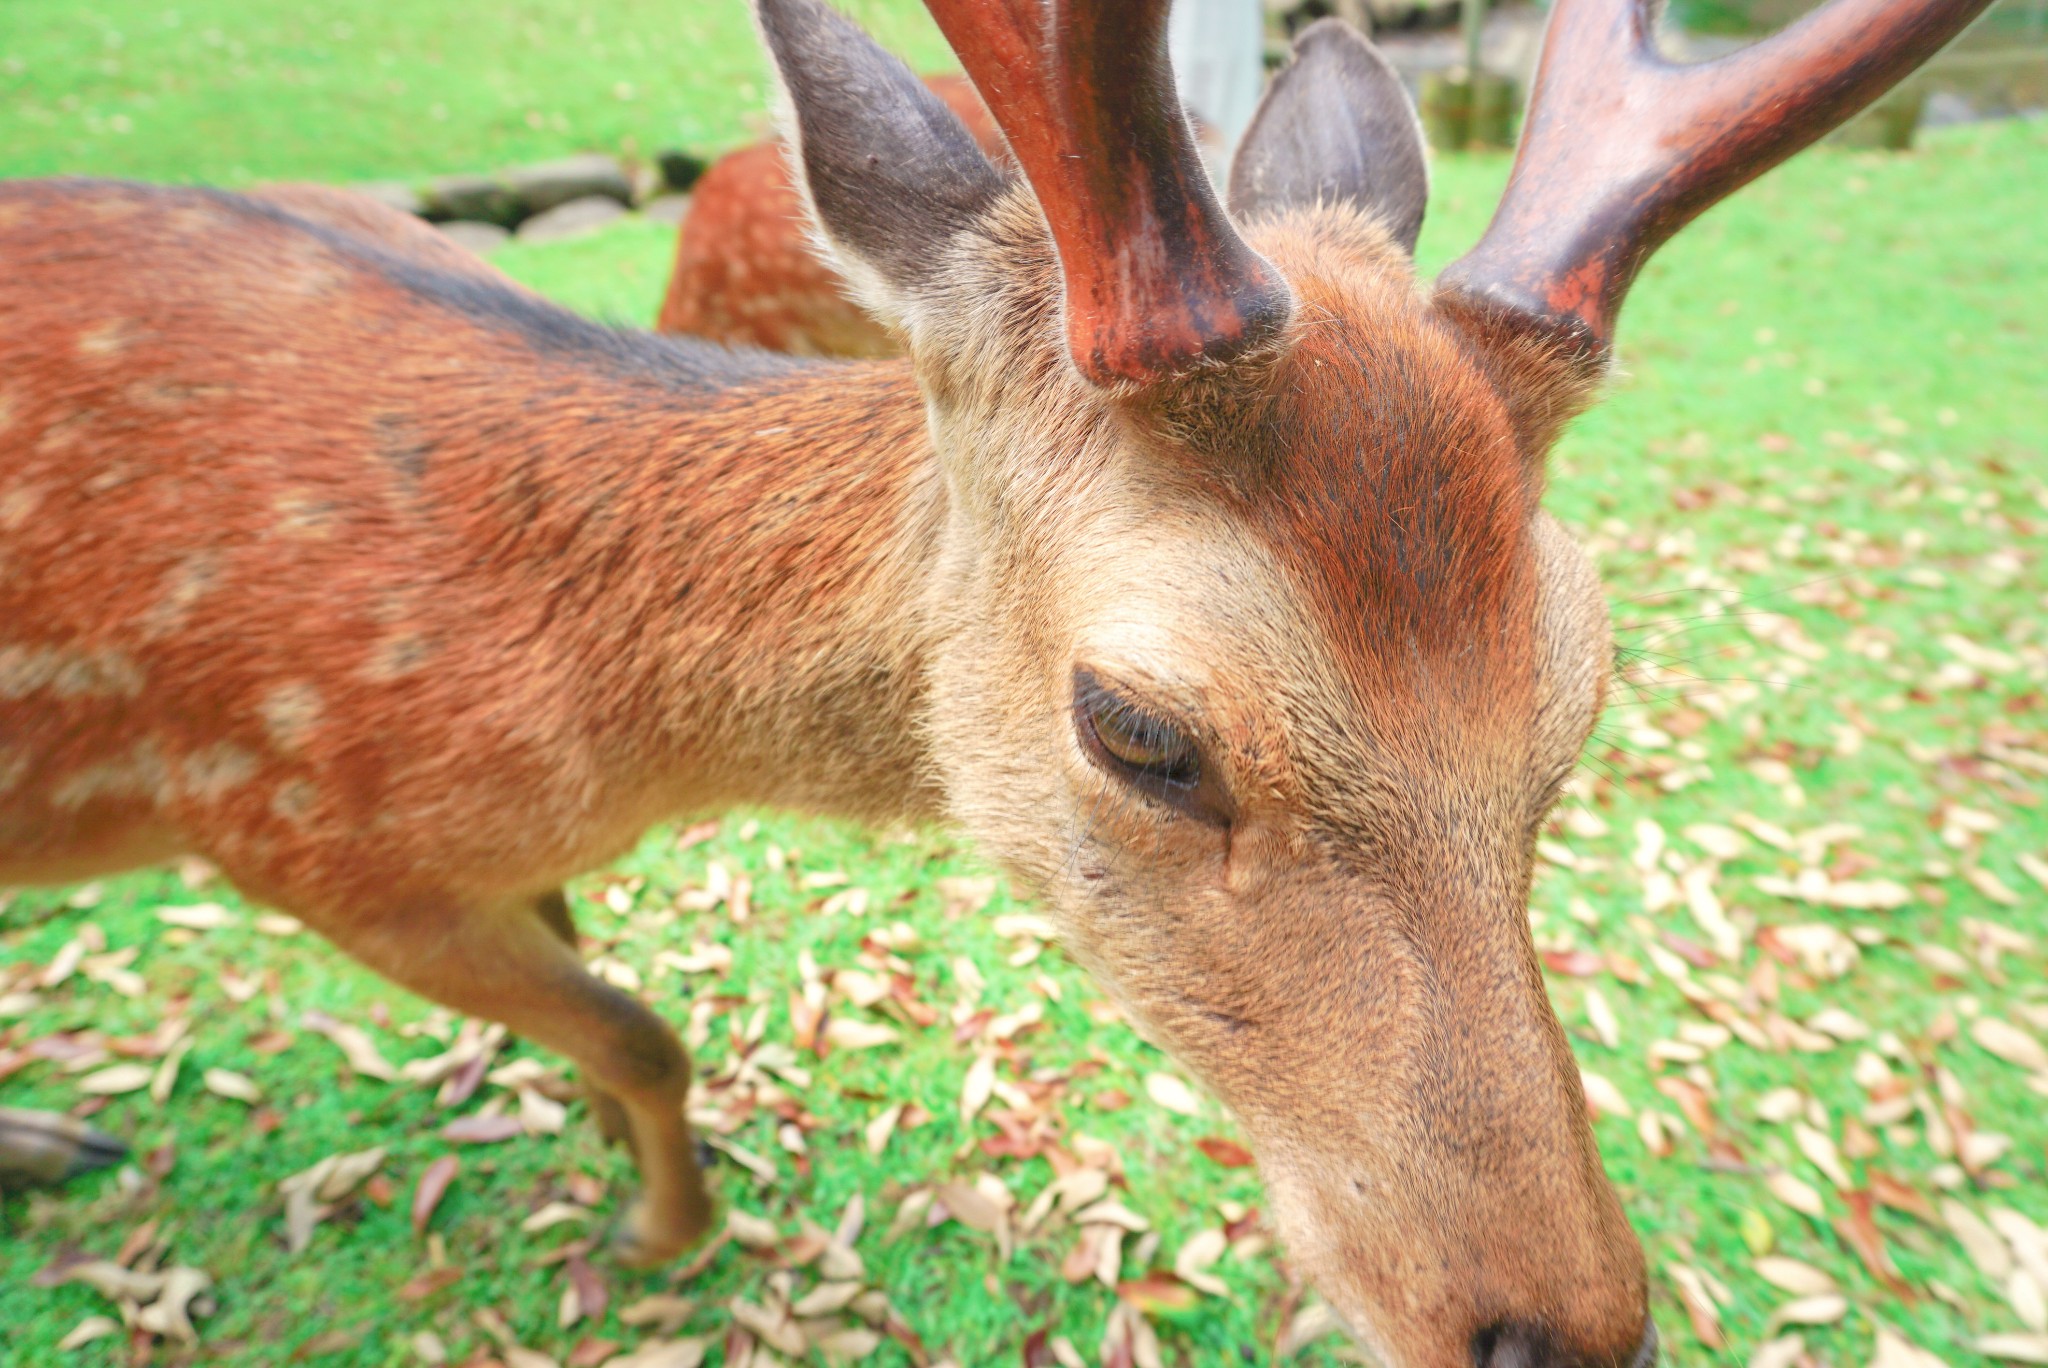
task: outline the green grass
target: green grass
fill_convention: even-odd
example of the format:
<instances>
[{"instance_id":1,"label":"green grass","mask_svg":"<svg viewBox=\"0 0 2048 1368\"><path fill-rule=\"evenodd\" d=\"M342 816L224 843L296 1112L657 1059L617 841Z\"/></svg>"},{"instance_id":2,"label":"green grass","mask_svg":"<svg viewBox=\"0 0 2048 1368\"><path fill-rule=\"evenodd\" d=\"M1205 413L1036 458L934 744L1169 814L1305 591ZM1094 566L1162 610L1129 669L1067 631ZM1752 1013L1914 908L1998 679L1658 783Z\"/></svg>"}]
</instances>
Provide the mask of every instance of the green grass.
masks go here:
<instances>
[{"instance_id":1,"label":"green grass","mask_svg":"<svg viewBox=\"0 0 2048 1368\"><path fill-rule=\"evenodd\" d=\"M1912 157L1810 153L1708 216L1657 258L1630 299L1613 393L1559 447L1549 504L1595 547L1625 646L1615 700L1563 819L1532 899L1540 942L1557 959L1588 949L1647 971L1552 980L1583 1064L1670 1125L1672 1151L1659 1158L1626 1118L1598 1122L1604 1156L1648 1249L1671 1362L1747 1362L1785 1297L1753 1271L1763 1246L1827 1270L1853 1309L1806 1336L1816 1365L1861 1368L1882 1324L1958 1366L1988 1363L1970 1344L2022 1322L1946 1230L1886 1209L1876 1223L1916 1299L1906 1305L1869 1274L1834 1226L1849 1210L1757 1099L1788 1085L1809 1095L1839 1142L1866 1101L1851 1072L1874 1038L1812 1054L1725 1043L1697 1062L1650 1060L1651 1046L1707 1024L1656 962L1672 942L1709 939L1682 904L1646 910L1636 824L1653 819L1689 864L1702 854L1683 828L1757 818L1797 832L1854 823L1825 856L1841 875L1906 884L1910 900L1887 913L1813 908L1758 886L1799 863L1753 838L1719 873L1718 894L1741 929L1828 925L1866 938L1855 969L1832 981L1777 964L1778 1002L1727 1004L1747 1020L1851 1012L1924 1068L1947 1070L1975 1127L2014 1141L1977 1179L1945 1171L1918 1118L1875 1133L1873 1165L1918 1190L2048 1220L2048 1125L2024 1075L1970 1041L1974 1018L2048 1011L2048 895L2016 862L2048 854L2039 757L2048 754L2048 487L2042 356L2048 353L2048 125L1949 131ZM603 1317L561 1329L562 1250L590 1225L521 1233L527 1213L603 1184L593 1222L609 1219L632 1178L574 1101L564 1133L456 1147L438 1133L501 1089L444 1111L430 1089L358 1078L301 1016L313 1008L364 1028L394 1062L437 1053L431 1009L358 971L307 936L265 936L230 891L162 873L16 895L0 906L0 995L21 990L74 939L134 952L140 996L76 973L0 1027L0 1053L67 1031L131 1037L182 1014L193 1042L168 1105L121 1095L94 1118L160 1161L0 1205L0 1318L8 1363L117 1363L114 1339L62 1356L53 1344L107 1301L83 1286L33 1287L33 1272L74 1249L109 1257L139 1224L219 1283L198 1354L212 1363L402 1364L421 1330L439 1334L456 1360L497 1353L474 1314L495 1307L522 1343L564 1361L586 1337L636 1343L617 1311L669 1281L593 1264L611 1292ZM1021 968L993 928L1009 897L963 913L939 881L979 873L972 854L935 832L893 839L768 815L733 814L710 841L678 852L671 832L575 890L590 947L637 969L650 1001L680 1025L705 1003L704 1078L731 1077L750 1021L785 1045L805 955L827 972L855 967L864 935L901 920L919 940L901 951L923 1002L950 1009L971 960L997 1013L1043 1006L999 1076L1047 1080L1055 1125L1115 1145L1129 1185L1118 1197L1160 1230L1155 1272L1189 1235L1263 1199L1247 1171L1218 1168L1193 1143L1231 1128L1212 1108L1184 1118L1147 1101L1144 1076L1171 1066L1092 1004L1100 997L1055 948ZM198 179L287 174L347 178L509 162L681 127L713 142L740 131L739 83L759 77L723 7L696 19L620 2L604 13L706 29L725 58L642 40L674 68L669 105L580 112L569 140L527 131L492 71L567 91L574 71L625 69L625 23L539 62L521 24L575 34L572 6L409 13L362 6L330 80L309 56L270 128L231 112L287 86L195 60L229 8L181 7L180 29L151 37L160 8L100 5L127 37L123 69L183 72L131 135L91 134L81 117L49 134L22 109L52 105L78 65L80 13L19 0L0 14L0 53L32 58L0 114L0 171L87 170ZM778 1085L813 1119L800 1165L764 1108L729 1137L775 1166L768 1184L727 1163L714 1174L722 1201L796 1231L866 1199L865 1274L930 1348L967 1368L1014 1362L1034 1329L1068 1335L1092 1363L1114 1296L1059 1273L1075 1232L1055 1220L1001 1260L990 1237L951 1223L887 1237L901 1199L937 1181L987 1171L1027 1204L1052 1176L1047 1160L987 1156L991 1121L960 1122L956 1098L976 1053L943 1022L888 1047L801 1061L811 1080ZM497 263L536 288L603 317L650 318L672 244L665 230L634 222L577 242L506 248ZM1270 1251L1218 1265L1233 1294L1156 1318L1168 1363L1267 1362L1292 1294ZM277 1182L330 1154L387 1144L387 1188L344 1203L300 1257L286 1255ZM366 92L340 69L391 44L461 56L467 82L447 125L422 131L419 105ZM1501 158L1440 163L1424 262L1438 265L1477 234L1506 174ZM683 1293L697 1304L684 1333L723 1335L731 1298L767 1299L776 1261L728 1247ZM0 1079L0 1104L81 1108L78 1074L38 1061ZM405 1208L421 1171L449 1151L463 1167L431 1227L445 1254L413 1234ZM1727 1348L1705 1348L1677 1298L1680 1266L1719 1280ZM1974 953L1966 922L1996 922L2033 938L1997 975L1926 952ZM691 908L713 860L754 880L750 922ZM802 876L832 870L871 895L866 917L826 916ZM861 1131L885 1105L915 1100L934 1116L870 1156ZM1695 991L1759 982L1769 958L1746 933L1737 963L1691 972ZM1759 1173L1779 1165L1827 1195L1818 1223L1769 1195ZM658 973L656 955L704 941L731 947L726 974ZM159 907L222 902L242 921L203 933L167 928ZM1673 1079L1710 1091L1721 1151L1680 1119ZM202 1089L209 1067L246 1073L265 1093L256 1110ZM239 30L277 45L306 12L279 8ZM399 1291L440 1256L461 1276L416 1300ZM1621 1043L1611 1049L1588 1022L1589 988L1612 1005ZM2019 895L2005 907L1963 876L1980 866ZM733 73L718 102L686 93L705 72ZM1331 1340L1296 1361L1340 1362ZM653 56L627 75L653 92Z\"/></svg>"},{"instance_id":2,"label":"green grass","mask_svg":"<svg viewBox=\"0 0 2048 1368\"><path fill-rule=\"evenodd\" d=\"M279 178L344 182L487 170L588 149L645 156L668 147L721 148L758 131L767 73L742 0L367 0L342 7L269 0L8 0L0 6L0 176L87 174L228 184ZM946 50L914 0L854 0L846 9L919 62L942 63Z\"/></svg>"}]
</instances>

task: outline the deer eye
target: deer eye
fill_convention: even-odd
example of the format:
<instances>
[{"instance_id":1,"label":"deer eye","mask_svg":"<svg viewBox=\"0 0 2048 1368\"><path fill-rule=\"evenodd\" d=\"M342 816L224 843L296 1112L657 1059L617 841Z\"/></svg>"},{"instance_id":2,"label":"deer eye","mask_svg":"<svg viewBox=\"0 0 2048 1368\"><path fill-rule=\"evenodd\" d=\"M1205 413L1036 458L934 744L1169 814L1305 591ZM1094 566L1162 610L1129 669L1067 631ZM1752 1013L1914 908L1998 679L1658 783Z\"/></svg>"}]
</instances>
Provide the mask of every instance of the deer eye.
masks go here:
<instances>
[{"instance_id":1,"label":"deer eye","mask_svg":"<svg viewBox=\"0 0 2048 1368\"><path fill-rule=\"evenodd\" d=\"M1179 724L1099 680L1092 672L1077 668L1074 677L1074 721L1083 748L1100 768L1153 798L1213 824L1228 824L1230 807L1211 777L1205 774L1199 746Z\"/></svg>"}]
</instances>

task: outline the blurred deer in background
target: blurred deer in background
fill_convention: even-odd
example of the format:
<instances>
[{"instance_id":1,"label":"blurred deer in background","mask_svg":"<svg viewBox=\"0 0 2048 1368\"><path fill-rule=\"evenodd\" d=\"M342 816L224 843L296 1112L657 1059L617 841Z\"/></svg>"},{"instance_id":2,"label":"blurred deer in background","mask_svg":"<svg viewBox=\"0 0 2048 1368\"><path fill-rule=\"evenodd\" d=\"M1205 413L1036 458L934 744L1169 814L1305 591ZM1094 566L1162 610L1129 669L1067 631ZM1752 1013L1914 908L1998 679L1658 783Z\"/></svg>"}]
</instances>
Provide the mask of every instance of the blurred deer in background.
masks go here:
<instances>
[{"instance_id":1,"label":"blurred deer in background","mask_svg":"<svg viewBox=\"0 0 2048 1368\"><path fill-rule=\"evenodd\" d=\"M679 234L673 267L656 326L659 330L801 355L869 358L896 355L902 348L875 317L862 308L815 246L783 143L771 140L743 147L719 158L696 183ZM971 82L956 76L937 76L926 81L991 160L1004 159L1003 140Z\"/></svg>"},{"instance_id":2,"label":"blurred deer in background","mask_svg":"<svg viewBox=\"0 0 2048 1368\"><path fill-rule=\"evenodd\" d=\"M1545 449L1600 382L1619 304L1645 257L1699 211L1856 111L1963 27L1983 0L1839 0L1751 50L1692 69L1656 57L1647 0L1558 0L1514 178L1484 240L1431 287L1411 273L1426 181L1415 117L1385 62L1340 24L1308 29L1238 149L1226 213L1198 162L1163 51L1166 0L928 0L1022 169L1006 176L933 92L817 0L759 0L815 222L864 301L909 340L909 362L814 363L597 328L522 291L393 211L312 189L249 196L59 180L0 189L0 882L66 881L195 851L393 981L573 1057L645 1175L621 1252L658 1261L705 1233L712 1213L683 1120L689 1064L662 1018L581 967L561 882L620 854L658 820L747 801L884 821L950 818L1049 909L1074 955L1242 1119L1294 1258L1383 1362L1403 1368L1642 1364L1654 1353L1643 1256L1601 1168L1568 1042L1548 1003L1525 916L1534 837L1602 706L1608 621L1592 566L1539 504Z\"/></svg>"}]
</instances>

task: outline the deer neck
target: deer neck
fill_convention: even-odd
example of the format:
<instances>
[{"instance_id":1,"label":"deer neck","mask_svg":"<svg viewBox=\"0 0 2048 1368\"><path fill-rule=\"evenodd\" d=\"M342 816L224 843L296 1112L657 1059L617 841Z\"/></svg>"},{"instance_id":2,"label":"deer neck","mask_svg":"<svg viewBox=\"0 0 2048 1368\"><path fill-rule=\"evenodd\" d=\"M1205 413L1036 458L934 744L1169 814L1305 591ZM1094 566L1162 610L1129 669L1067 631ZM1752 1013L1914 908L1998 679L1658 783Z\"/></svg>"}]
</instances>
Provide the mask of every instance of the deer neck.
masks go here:
<instances>
[{"instance_id":1,"label":"deer neck","mask_svg":"<svg viewBox=\"0 0 2048 1368\"><path fill-rule=\"evenodd\" d=\"M573 569L559 577L605 599L584 609L565 586L556 621L573 624L580 687L600 714L617 699L619 762L644 769L639 789L668 811L756 802L883 823L935 817L939 792L925 737L926 670L941 631L931 589L945 522L945 498L920 396L906 364L817 363L739 381L708 394L701 406L629 397L611 405L604 428L611 488L591 490L588 477L564 470L558 487L575 490ZM606 517L606 504L637 510L631 517Z\"/></svg>"}]
</instances>

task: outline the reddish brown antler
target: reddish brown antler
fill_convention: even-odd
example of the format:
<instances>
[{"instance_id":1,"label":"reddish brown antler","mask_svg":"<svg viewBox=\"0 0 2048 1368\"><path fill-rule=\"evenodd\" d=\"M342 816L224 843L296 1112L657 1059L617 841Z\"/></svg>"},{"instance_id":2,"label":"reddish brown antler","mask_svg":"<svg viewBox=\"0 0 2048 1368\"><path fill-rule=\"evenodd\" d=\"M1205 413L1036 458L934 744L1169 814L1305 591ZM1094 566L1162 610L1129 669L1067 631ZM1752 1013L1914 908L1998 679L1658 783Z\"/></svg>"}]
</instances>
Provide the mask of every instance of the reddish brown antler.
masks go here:
<instances>
[{"instance_id":1,"label":"reddish brown antler","mask_svg":"<svg viewBox=\"0 0 2048 1368\"><path fill-rule=\"evenodd\" d=\"M1845 121L1943 46L1985 8L1989 0L1837 0L1765 41L1713 62L1680 67L1654 51L1655 5L1649 0L1555 0L1511 181L1492 222L1477 247L1443 272L1443 287L1538 321L1592 351L1609 346L1619 304L1645 259L1682 226L1715 202Z\"/></svg>"},{"instance_id":2,"label":"reddish brown antler","mask_svg":"<svg viewBox=\"0 0 2048 1368\"><path fill-rule=\"evenodd\" d=\"M1209 361L1225 361L1269 341L1285 326L1292 302L1278 273L1240 240L1211 188L1174 88L1164 33L1169 0L926 0L929 7L1003 131L1045 214L1063 267L1068 346L1081 373L1098 384L1157 381Z\"/></svg>"}]
</instances>

